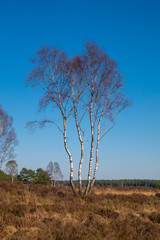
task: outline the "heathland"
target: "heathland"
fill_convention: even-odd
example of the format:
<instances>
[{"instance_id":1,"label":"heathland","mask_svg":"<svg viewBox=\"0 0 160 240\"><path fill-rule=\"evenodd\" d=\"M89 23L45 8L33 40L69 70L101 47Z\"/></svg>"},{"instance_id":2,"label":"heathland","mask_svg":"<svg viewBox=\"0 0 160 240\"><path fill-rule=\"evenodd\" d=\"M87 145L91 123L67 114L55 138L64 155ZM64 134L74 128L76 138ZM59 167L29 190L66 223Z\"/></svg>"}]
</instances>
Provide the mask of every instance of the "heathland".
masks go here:
<instances>
[{"instance_id":1,"label":"heathland","mask_svg":"<svg viewBox=\"0 0 160 240\"><path fill-rule=\"evenodd\" d=\"M74 196L69 187L55 187L39 184L31 184L0 182L0 239L5 240L33 240L31 239L40 240L101 240L160 240L160 190L157 188L141 187L94 187L92 193L87 197Z\"/></svg>"}]
</instances>

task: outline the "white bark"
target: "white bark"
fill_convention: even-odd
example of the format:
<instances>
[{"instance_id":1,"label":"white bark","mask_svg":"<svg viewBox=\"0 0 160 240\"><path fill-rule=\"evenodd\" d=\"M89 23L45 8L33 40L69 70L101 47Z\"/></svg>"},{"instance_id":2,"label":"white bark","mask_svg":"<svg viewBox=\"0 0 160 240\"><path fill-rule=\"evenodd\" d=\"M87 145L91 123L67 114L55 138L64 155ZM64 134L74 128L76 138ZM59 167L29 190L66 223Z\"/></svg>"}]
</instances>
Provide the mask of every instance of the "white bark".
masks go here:
<instances>
[{"instance_id":1,"label":"white bark","mask_svg":"<svg viewBox=\"0 0 160 240\"><path fill-rule=\"evenodd\" d=\"M78 174L79 190L80 195L82 192L82 181L81 174L83 161L84 153L84 142L80 132L80 128L77 117L77 113L75 113L76 125L79 139L81 146L81 158L79 164Z\"/></svg>"},{"instance_id":2,"label":"white bark","mask_svg":"<svg viewBox=\"0 0 160 240\"><path fill-rule=\"evenodd\" d=\"M72 189L74 193L75 194L76 194L75 185L74 187L73 178L73 164L72 155L69 150L67 144L66 130L67 128L67 121L65 116L63 116L64 131L64 135L63 133L64 139L64 146L67 153L69 157L70 165L70 182Z\"/></svg>"},{"instance_id":3,"label":"white bark","mask_svg":"<svg viewBox=\"0 0 160 240\"><path fill-rule=\"evenodd\" d=\"M99 146L100 136L100 121L99 119L98 126L97 140L96 151L96 160L94 173L91 185L90 184L89 194L94 184L96 176L98 165L98 158L99 160L98 155Z\"/></svg>"},{"instance_id":4,"label":"white bark","mask_svg":"<svg viewBox=\"0 0 160 240\"><path fill-rule=\"evenodd\" d=\"M84 155L84 130L83 132L80 125L82 120L84 116L82 113L81 119L79 122L78 117L78 109L79 99L80 101L79 96L80 98L79 92L75 97L74 92L74 80L72 83L71 89L70 87L72 101L73 105L74 115L76 125L78 136L79 141L81 146L81 155L79 163L78 176L79 193L80 194L82 194L82 183L81 174L83 161ZM83 137L82 138L81 131L83 135ZM82 87L80 91L81 92L83 87ZM78 86L77 87L78 89Z\"/></svg>"},{"instance_id":5,"label":"white bark","mask_svg":"<svg viewBox=\"0 0 160 240\"><path fill-rule=\"evenodd\" d=\"M94 139L94 129L92 117L92 101L91 103L91 107L90 116L91 132L91 142L90 155L89 166L88 177L88 181L86 189L84 194L87 195L90 187L91 177L92 164L93 156Z\"/></svg>"},{"instance_id":6,"label":"white bark","mask_svg":"<svg viewBox=\"0 0 160 240\"><path fill-rule=\"evenodd\" d=\"M79 186L79 191L80 195L82 192L82 184L81 173L83 161L84 153L84 144L82 140L81 142L81 158L79 164L78 176Z\"/></svg>"},{"instance_id":7,"label":"white bark","mask_svg":"<svg viewBox=\"0 0 160 240\"><path fill-rule=\"evenodd\" d=\"M78 132L78 136L81 146L81 156L79 164L78 176L79 190L80 195L82 192L82 184L81 173L83 161L84 155L84 140L83 138L85 137L82 138L80 130L80 125L78 121L77 114L77 112L75 108L74 111L75 117L77 132Z\"/></svg>"}]
</instances>

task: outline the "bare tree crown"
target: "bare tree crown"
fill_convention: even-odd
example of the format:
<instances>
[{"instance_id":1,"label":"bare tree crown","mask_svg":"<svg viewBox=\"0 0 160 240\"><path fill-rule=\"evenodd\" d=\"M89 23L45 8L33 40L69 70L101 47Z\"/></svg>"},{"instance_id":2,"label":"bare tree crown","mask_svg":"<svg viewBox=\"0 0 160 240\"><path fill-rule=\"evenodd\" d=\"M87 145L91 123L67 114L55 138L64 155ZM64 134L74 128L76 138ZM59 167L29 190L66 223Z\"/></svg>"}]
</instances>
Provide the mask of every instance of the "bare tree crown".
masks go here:
<instances>
[{"instance_id":1,"label":"bare tree crown","mask_svg":"<svg viewBox=\"0 0 160 240\"><path fill-rule=\"evenodd\" d=\"M14 159L15 155L14 156L14 151L15 147L18 143L14 129L12 125L13 125L13 121L12 117L10 117L2 108L0 104L0 170L2 167L3 163L10 160L10 159Z\"/></svg>"},{"instance_id":2,"label":"bare tree crown","mask_svg":"<svg viewBox=\"0 0 160 240\"><path fill-rule=\"evenodd\" d=\"M6 172L10 175L12 176L12 184L13 182L14 177L18 174L18 165L16 161L15 160L11 160L7 162L6 165Z\"/></svg>"},{"instance_id":3,"label":"bare tree crown","mask_svg":"<svg viewBox=\"0 0 160 240\"><path fill-rule=\"evenodd\" d=\"M103 49L102 49L93 42L86 42L83 51L81 55L77 55L72 58L68 58L64 52L54 47L45 47L39 50L31 60L34 66L28 76L26 83L32 87L40 87L42 90L42 94L39 103L40 109L43 109L50 104L56 106L62 116L63 127L58 125L60 124L50 119L46 119L42 121L33 121L27 125L33 126L33 125L42 127L47 123L54 124L63 135L64 146L69 158L70 164L70 181L73 192L77 193L73 181L73 162L72 155L68 147L67 141L68 137L67 130L68 117L74 120L77 131L77 135L80 143L81 154L79 164L78 175L79 189L79 193L82 194L82 185L81 173L84 157L84 143L85 133L84 124L87 120L90 131L89 139L90 143L90 151L88 175L88 182L85 190L83 193L87 195L90 192L95 180L98 166L98 156L99 144L102 138L111 130L114 125L114 120L117 115L131 103L124 95L123 92L124 87L123 82L123 78L118 69L117 63L108 56ZM93 177L91 181L91 173L93 165L94 151L95 147L95 164Z\"/></svg>"}]
</instances>

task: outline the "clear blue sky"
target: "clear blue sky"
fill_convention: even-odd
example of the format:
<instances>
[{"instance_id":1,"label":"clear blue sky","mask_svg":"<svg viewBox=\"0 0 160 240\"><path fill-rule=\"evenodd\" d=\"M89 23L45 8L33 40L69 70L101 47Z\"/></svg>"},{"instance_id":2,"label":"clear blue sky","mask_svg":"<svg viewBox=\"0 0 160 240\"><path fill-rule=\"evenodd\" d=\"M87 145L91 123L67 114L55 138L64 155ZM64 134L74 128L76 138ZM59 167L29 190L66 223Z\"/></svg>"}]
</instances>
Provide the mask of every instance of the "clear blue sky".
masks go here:
<instances>
[{"instance_id":1,"label":"clear blue sky","mask_svg":"<svg viewBox=\"0 0 160 240\"><path fill-rule=\"evenodd\" d=\"M41 167L45 170L47 165L50 161L58 161L66 180L69 175L69 163L68 158L63 148L63 142L60 133L54 128L47 128L43 130L38 130L33 134L29 134L25 126L26 122L37 119L41 119L46 116L45 112L40 114L38 111L38 100L41 92L34 92L29 88L24 88L24 79L31 67L29 60L37 49L45 45L54 45L66 51L70 56L81 52L85 40L95 40L97 44L104 48L111 58L115 59L119 65L119 70L124 73L125 83L125 92L133 101L133 105L118 116L115 127L103 140L100 147L100 159L97 178L100 179L141 178L156 179L160 179L160 16L159 12L160 6L160 2L157 0L148 1L140 0L129 1L117 0L110 1L106 0L92 0L62 1L46 0L6 1L0 1L0 103L3 107L14 119L14 125L20 144L16 149L17 159L20 171L22 167L34 169ZM75 142L73 149L73 154L75 158L75 170L77 173L77 163L78 144ZM84 178L88 163L84 167Z\"/></svg>"}]
</instances>

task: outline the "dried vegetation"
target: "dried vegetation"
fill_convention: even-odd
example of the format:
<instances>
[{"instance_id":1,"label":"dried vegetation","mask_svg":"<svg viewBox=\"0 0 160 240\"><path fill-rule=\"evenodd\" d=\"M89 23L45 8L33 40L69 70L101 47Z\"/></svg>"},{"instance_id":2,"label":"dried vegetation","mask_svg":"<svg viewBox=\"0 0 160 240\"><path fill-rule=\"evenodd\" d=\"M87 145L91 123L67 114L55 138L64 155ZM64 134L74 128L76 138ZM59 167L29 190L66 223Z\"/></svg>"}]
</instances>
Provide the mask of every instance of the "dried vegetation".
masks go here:
<instances>
[{"instance_id":1,"label":"dried vegetation","mask_svg":"<svg viewBox=\"0 0 160 240\"><path fill-rule=\"evenodd\" d=\"M89 197L74 197L70 189L66 187L53 187L42 185L28 185L17 183L13 184L2 182L0 184L0 239L7 240L30 240L34 239L39 240L43 239L52 240L98 240L102 239L107 240L160 240L160 195L158 190L149 188L95 188Z\"/></svg>"}]
</instances>

